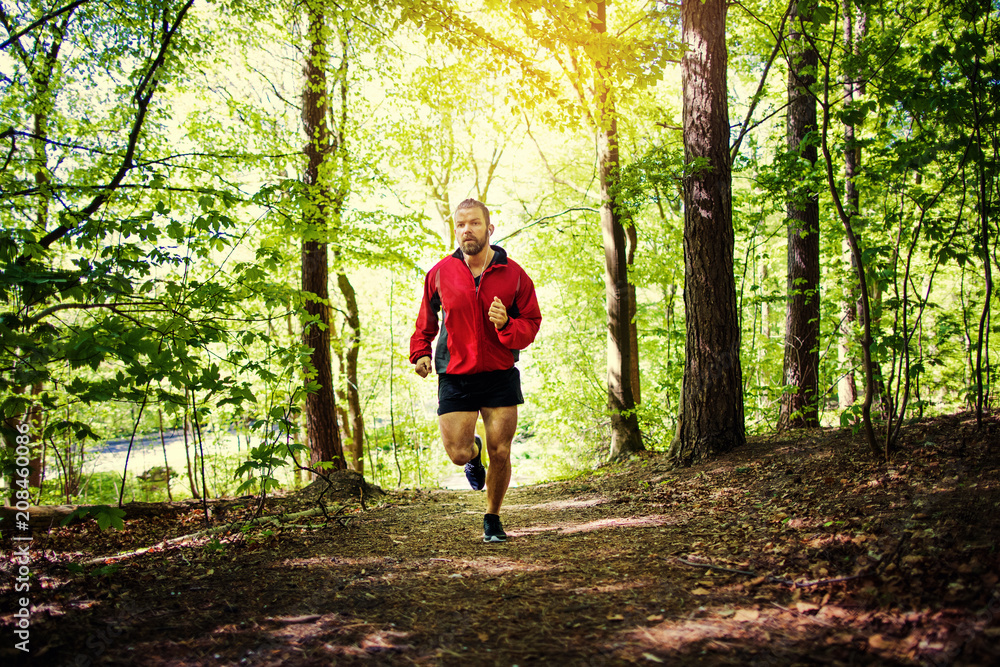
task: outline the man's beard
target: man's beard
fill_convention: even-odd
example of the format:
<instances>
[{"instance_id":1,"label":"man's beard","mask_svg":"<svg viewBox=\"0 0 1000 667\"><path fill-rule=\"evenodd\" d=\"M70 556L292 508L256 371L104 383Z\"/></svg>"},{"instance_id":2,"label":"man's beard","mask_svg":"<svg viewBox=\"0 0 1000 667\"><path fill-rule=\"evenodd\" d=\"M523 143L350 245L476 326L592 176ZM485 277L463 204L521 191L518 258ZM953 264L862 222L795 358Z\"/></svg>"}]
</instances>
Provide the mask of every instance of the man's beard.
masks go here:
<instances>
[{"instance_id":1,"label":"man's beard","mask_svg":"<svg viewBox=\"0 0 1000 667\"><path fill-rule=\"evenodd\" d=\"M475 255L482 251L486 246L486 240L481 241L476 238L469 238L461 241L461 249L466 256Z\"/></svg>"}]
</instances>

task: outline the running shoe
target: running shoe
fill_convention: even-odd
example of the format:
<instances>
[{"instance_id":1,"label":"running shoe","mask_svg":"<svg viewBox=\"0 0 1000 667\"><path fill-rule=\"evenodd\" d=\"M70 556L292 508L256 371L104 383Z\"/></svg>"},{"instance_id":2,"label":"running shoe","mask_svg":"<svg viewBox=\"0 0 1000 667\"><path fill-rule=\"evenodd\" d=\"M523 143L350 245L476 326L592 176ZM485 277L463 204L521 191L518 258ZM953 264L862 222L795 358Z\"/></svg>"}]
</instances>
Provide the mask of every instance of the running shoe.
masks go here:
<instances>
[{"instance_id":1,"label":"running shoe","mask_svg":"<svg viewBox=\"0 0 1000 667\"><path fill-rule=\"evenodd\" d=\"M475 442L478 447L477 455L466 464L464 469L466 477L470 485L473 490L481 490L485 488L486 474L486 469L483 465L481 459L482 451L483 447L481 438L476 434Z\"/></svg>"},{"instance_id":2,"label":"running shoe","mask_svg":"<svg viewBox=\"0 0 1000 667\"><path fill-rule=\"evenodd\" d=\"M501 521L499 516L494 514L484 514L484 532L483 541L488 543L493 542L506 542L507 536L503 529Z\"/></svg>"}]
</instances>

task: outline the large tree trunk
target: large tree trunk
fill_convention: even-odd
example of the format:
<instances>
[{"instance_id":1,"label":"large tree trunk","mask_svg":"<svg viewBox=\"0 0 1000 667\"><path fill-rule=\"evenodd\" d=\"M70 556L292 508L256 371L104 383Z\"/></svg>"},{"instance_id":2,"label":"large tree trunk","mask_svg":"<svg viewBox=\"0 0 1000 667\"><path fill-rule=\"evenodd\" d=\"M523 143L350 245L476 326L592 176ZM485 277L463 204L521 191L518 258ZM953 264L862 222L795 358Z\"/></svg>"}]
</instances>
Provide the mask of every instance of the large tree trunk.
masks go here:
<instances>
[{"instance_id":1,"label":"large tree trunk","mask_svg":"<svg viewBox=\"0 0 1000 667\"><path fill-rule=\"evenodd\" d=\"M309 191L309 200L303 208L304 229L301 256L302 262L302 289L308 295L305 307L308 320L304 323L303 340L305 345L311 348L310 365L306 372L307 382L317 384L316 390L309 393L306 400L306 414L309 446L313 463L324 461L332 462L338 470L346 467L336 416L336 406L331 362L330 315L328 285L328 212L330 193L323 162L330 147L326 70L329 60L324 34L325 18L321 4L316 0L307 1L309 54L304 67L305 80L302 112L303 124L307 139L305 150L307 162L303 180Z\"/></svg>"},{"instance_id":2,"label":"large tree trunk","mask_svg":"<svg viewBox=\"0 0 1000 667\"><path fill-rule=\"evenodd\" d=\"M597 115L600 144L599 167L601 194L601 225L605 254L606 307L608 332L607 365L608 404L611 416L610 460L619 460L632 453L644 450L636 412L638 387L637 340L634 327L635 303L635 288L629 284L628 269L635 248L635 231L630 222L625 220L615 192L619 166L619 155L616 113L611 89L605 78L605 63L599 62L596 82L598 107ZM606 32L606 3L600 1L594 26L598 33ZM625 223L629 224L630 246L627 242Z\"/></svg>"},{"instance_id":3,"label":"large tree trunk","mask_svg":"<svg viewBox=\"0 0 1000 667\"><path fill-rule=\"evenodd\" d=\"M783 392L779 417L779 428L819 427L818 404L820 298L819 293L820 270L819 209L817 192L802 192L789 187L787 203L788 229L787 262L787 303L784 354L783 385L797 390ZM816 100L808 89L815 81L814 71L818 61L817 51L803 39L797 6L792 5L789 25L789 45L790 57L788 83L787 145L789 153L798 155L812 167L816 164L818 154L815 138L817 123ZM799 182L810 182L811 179L793 179Z\"/></svg>"},{"instance_id":4,"label":"large tree trunk","mask_svg":"<svg viewBox=\"0 0 1000 667\"><path fill-rule=\"evenodd\" d=\"M733 268L734 233L732 223L725 28L727 5L725 0L684 0L681 9L683 42L687 48L682 61L683 114L685 161L691 171L684 179L685 227L684 231L686 339L686 357L677 433L669 451L672 459L685 464L745 444L745 434L740 356L740 333ZM692 163L704 161L704 166L692 167Z\"/></svg>"}]
</instances>

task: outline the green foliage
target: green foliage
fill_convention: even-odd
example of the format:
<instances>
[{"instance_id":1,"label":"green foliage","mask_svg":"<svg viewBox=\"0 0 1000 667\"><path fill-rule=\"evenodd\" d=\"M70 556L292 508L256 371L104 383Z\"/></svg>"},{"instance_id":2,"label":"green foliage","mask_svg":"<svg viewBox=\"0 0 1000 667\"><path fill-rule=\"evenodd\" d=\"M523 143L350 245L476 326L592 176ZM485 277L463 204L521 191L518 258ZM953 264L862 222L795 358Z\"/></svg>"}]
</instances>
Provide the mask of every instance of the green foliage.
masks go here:
<instances>
[{"instance_id":1,"label":"green foliage","mask_svg":"<svg viewBox=\"0 0 1000 667\"><path fill-rule=\"evenodd\" d=\"M73 519L91 517L97 521L100 530L115 529L124 529L124 522L125 512L119 508L106 505L91 506L79 507L61 521L62 526L68 525Z\"/></svg>"},{"instance_id":2,"label":"green foliage","mask_svg":"<svg viewBox=\"0 0 1000 667\"><path fill-rule=\"evenodd\" d=\"M447 214L459 198L482 195L495 210L501 242L535 279L545 320L538 341L522 356L526 395L523 465L590 465L608 441L603 256L595 196L594 130L603 127L602 91L613 91L622 153L613 193L637 232L634 263L643 401L637 412L649 448L664 449L673 435L684 365L683 178L707 165L685 161L680 131L678 9L663 3L609 3L607 32L596 30L595 3L447 2L331 6L328 38L343 41L347 106L327 119L343 139L331 177L345 197L326 229L305 228L302 215L316 206L302 180L301 63L304 36L290 30L286 11L258 3L215 3L190 13L182 0L111 1L84 4L23 34L3 50L0 130L0 418L18 421L34 406L40 413L31 451L51 456L41 499L114 503L121 474L81 475L95 442L159 429L159 411L173 428L189 422L198 447L236 428L253 443L237 455L206 450L209 483L215 493L268 492L288 483L294 460L304 464L302 308L299 244L306 231L330 244L332 266L357 284L362 318L359 391L364 398L368 475L383 486L431 484L452 469L438 444L433 383L413 376L405 350L423 270L448 250ZM840 6L819 3L799 27L833 54L813 89L829 121L825 132L833 177L783 149L787 69L781 49L760 86L786 6L757 1L729 11L731 117L749 130L734 161L733 222L748 430L772 428L782 391L785 301L785 213L786 199L821 192L821 379L824 424L858 424L858 408L837 401L837 380L858 370L858 330L842 323L856 278L842 256L843 229L832 195L842 191L842 151L862 149L861 208L854 217L873 302L873 353L889 410L948 411L977 401L976 353L996 365L997 320L987 318L982 343L978 325L987 298L983 262L996 260L999 28L990 2L851 6L869 19L853 54L844 49ZM17 1L4 4L13 34L44 14L47 5ZM336 294L328 301L341 348L346 344L344 306ZM867 93L844 105L840 87L845 80L865 80ZM843 123L860 128L848 147ZM842 330L849 352L837 354Z\"/></svg>"},{"instance_id":3,"label":"green foliage","mask_svg":"<svg viewBox=\"0 0 1000 667\"><path fill-rule=\"evenodd\" d=\"M117 564L112 564L100 566L87 570L82 565L75 563L68 563L66 567L72 574L79 575L99 577L110 575L120 570L122 566Z\"/></svg>"},{"instance_id":4,"label":"green foliage","mask_svg":"<svg viewBox=\"0 0 1000 667\"><path fill-rule=\"evenodd\" d=\"M235 490L236 495L241 495L255 490L263 494L281 487L281 483L275 474L277 468L289 465L289 460L298 461L308 460L309 451L307 446L292 441L294 435L294 420L298 415L298 410L276 405L271 408L267 419L254 419L249 422L249 434L261 437L261 443L250 448L247 456L234 473L234 478L246 477ZM323 467L324 462L320 462L317 467ZM296 400L294 391L292 401Z\"/></svg>"},{"instance_id":5,"label":"green foliage","mask_svg":"<svg viewBox=\"0 0 1000 667\"><path fill-rule=\"evenodd\" d=\"M216 537L214 537L206 543L203 548L207 555L224 556L226 552L226 546Z\"/></svg>"}]
</instances>

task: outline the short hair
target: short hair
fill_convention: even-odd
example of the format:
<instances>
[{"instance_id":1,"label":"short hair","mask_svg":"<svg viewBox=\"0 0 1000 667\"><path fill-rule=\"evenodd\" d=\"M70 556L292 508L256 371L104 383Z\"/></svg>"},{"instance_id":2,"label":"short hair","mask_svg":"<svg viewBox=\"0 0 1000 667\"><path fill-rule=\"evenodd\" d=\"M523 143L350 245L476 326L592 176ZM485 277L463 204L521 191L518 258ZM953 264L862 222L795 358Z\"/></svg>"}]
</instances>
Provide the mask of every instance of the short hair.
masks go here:
<instances>
[{"instance_id":1,"label":"short hair","mask_svg":"<svg viewBox=\"0 0 1000 667\"><path fill-rule=\"evenodd\" d=\"M488 226L490 223L490 213L485 204L475 199L467 198L458 204L453 212L457 214L458 210L473 208L478 208L483 214L485 222Z\"/></svg>"}]
</instances>

